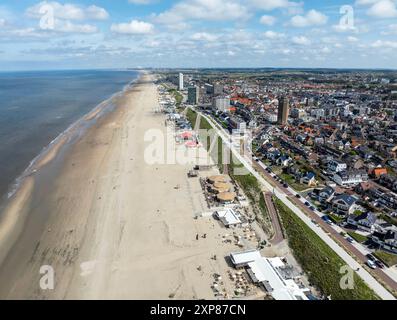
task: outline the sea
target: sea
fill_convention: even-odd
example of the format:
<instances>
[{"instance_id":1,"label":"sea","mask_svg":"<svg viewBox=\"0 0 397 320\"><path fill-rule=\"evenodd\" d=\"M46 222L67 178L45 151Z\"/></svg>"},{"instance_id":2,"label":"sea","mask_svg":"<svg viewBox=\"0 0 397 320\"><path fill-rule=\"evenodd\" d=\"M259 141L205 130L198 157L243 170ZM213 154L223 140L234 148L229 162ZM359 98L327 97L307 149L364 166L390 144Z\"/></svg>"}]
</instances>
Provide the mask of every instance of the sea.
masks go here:
<instances>
[{"instance_id":1,"label":"sea","mask_svg":"<svg viewBox=\"0 0 397 320\"><path fill-rule=\"evenodd\" d=\"M131 70L79 70L77 71L60 71L0 72L0 199L5 199L11 196L17 185L18 178L28 169L34 159L45 150L47 146L77 121L87 114L102 102L110 98L115 94L122 91L138 78L139 73Z\"/></svg>"}]
</instances>

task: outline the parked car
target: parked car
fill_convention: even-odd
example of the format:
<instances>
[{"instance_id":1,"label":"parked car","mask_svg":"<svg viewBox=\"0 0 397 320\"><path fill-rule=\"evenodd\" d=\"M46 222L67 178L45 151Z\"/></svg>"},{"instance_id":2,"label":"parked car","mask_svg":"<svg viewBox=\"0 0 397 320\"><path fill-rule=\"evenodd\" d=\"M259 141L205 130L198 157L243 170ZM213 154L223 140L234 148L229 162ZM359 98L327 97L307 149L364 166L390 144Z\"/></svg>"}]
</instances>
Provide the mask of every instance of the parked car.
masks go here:
<instances>
[{"instance_id":1,"label":"parked car","mask_svg":"<svg viewBox=\"0 0 397 320\"><path fill-rule=\"evenodd\" d=\"M286 183L284 183L283 186L284 188L288 188L288 184Z\"/></svg>"},{"instance_id":2,"label":"parked car","mask_svg":"<svg viewBox=\"0 0 397 320\"><path fill-rule=\"evenodd\" d=\"M383 269L385 266L380 260L376 260L375 263L379 268Z\"/></svg>"},{"instance_id":3,"label":"parked car","mask_svg":"<svg viewBox=\"0 0 397 320\"><path fill-rule=\"evenodd\" d=\"M333 225L333 223L329 217L330 216L325 215L323 217L322 215L322 219L328 224L331 225Z\"/></svg>"},{"instance_id":4,"label":"parked car","mask_svg":"<svg viewBox=\"0 0 397 320\"><path fill-rule=\"evenodd\" d=\"M310 205L310 203L306 201L304 204L309 207Z\"/></svg>"},{"instance_id":5,"label":"parked car","mask_svg":"<svg viewBox=\"0 0 397 320\"><path fill-rule=\"evenodd\" d=\"M346 238L346 239L349 243L353 243L354 242L353 238L349 237Z\"/></svg>"},{"instance_id":6,"label":"parked car","mask_svg":"<svg viewBox=\"0 0 397 320\"><path fill-rule=\"evenodd\" d=\"M310 206L310 209L313 211L315 211L315 207L314 206Z\"/></svg>"},{"instance_id":7,"label":"parked car","mask_svg":"<svg viewBox=\"0 0 397 320\"><path fill-rule=\"evenodd\" d=\"M372 260L367 260L367 265L372 269L376 269L377 266L376 265Z\"/></svg>"},{"instance_id":8,"label":"parked car","mask_svg":"<svg viewBox=\"0 0 397 320\"><path fill-rule=\"evenodd\" d=\"M374 262L377 260L372 254L366 254L366 257L370 260Z\"/></svg>"},{"instance_id":9,"label":"parked car","mask_svg":"<svg viewBox=\"0 0 397 320\"><path fill-rule=\"evenodd\" d=\"M301 198L301 195L297 194L294 196L299 199Z\"/></svg>"}]
</instances>

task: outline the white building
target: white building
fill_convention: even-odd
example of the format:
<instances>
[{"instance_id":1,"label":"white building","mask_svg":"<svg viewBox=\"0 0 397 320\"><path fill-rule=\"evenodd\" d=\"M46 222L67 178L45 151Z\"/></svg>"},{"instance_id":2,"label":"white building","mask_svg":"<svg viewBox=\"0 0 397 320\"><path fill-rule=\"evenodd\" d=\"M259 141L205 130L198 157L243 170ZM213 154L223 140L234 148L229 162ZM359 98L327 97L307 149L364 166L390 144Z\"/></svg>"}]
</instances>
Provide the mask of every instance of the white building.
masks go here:
<instances>
[{"instance_id":1,"label":"white building","mask_svg":"<svg viewBox=\"0 0 397 320\"><path fill-rule=\"evenodd\" d=\"M240 219L240 215L230 208L228 208L224 210L219 210L215 212L215 216L227 227L236 226L234 225L239 225L243 222Z\"/></svg>"},{"instance_id":2,"label":"white building","mask_svg":"<svg viewBox=\"0 0 397 320\"><path fill-rule=\"evenodd\" d=\"M219 97L213 99L213 107L217 110L223 112L228 112L230 108L230 98L228 98L224 97L224 98Z\"/></svg>"},{"instance_id":3,"label":"white building","mask_svg":"<svg viewBox=\"0 0 397 320\"><path fill-rule=\"evenodd\" d=\"M283 273L283 271L286 267L285 263L279 258L268 258L262 257L259 251L255 250L248 250L248 251L230 254L230 258L235 267L238 268L245 267L253 282L258 284L276 300L308 300L307 293L310 293L310 290L297 284L294 279L290 278Z\"/></svg>"},{"instance_id":4,"label":"white building","mask_svg":"<svg viewBox=\"0 0 397 320\"><path fill-rule=\"evenodd\" d=\"M362 182L364 182L368 180L368 174L364 172L359 171L355 171L351 170L353 171L342 171L334 174L334 175L332 179L339 185L344 187L353 186L354 186Z\"/></svg>"},{"instance_id":5,"label":"white building","mask_svg":"<svg viewBox=\"0 0 397 320\"><path fill-rule=\"evenodd\" d=\"M347 170L347 164L337 160L330 160L327 165L327 168L329 172L336 173Z\"/></svg>"},{"instance_id":6,"label":"white building","mask_svg":"<svg viewBox=\"0 0 397 320\"><path fill-rule=\"evenodd\" d=\"M178 86L179 90L183 90L184 88L184 77L183 73L179 73L179 84Z\"/></svg>"},{"instance_id":7,"label":"white building","mask_svg":"<svg viewBox=\"0 0 397 320\"><path fill-rule=\"evenodd\" d=\"M269 122L272 123L276 123L277 121L277 114L268 113L265 115L265 119Z\"/></svg>"}]
</instances>

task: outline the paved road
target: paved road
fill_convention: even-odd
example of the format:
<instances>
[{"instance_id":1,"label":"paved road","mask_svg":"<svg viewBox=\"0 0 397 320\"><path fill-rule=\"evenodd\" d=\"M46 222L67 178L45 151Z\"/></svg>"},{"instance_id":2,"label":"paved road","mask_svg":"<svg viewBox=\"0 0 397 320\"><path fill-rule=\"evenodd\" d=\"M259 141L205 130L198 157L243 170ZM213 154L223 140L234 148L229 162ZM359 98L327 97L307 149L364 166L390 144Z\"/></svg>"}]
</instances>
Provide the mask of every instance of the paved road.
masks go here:
<instances>
[{"instance_id":1,"label":"paved road","mask_svg":"<svg viewBox=\"0 0 397 320\"><path fill-rule=\"evenodd\" d=\"M269 192L265 192L263 193L266 205L271 219L273 227L274 235L270 242L274 245L276 245L280 243L284 240L284 235L281 226L278 214L272 199L273 194Z\"/></svg>"},{"instance_id":2,"label":"paved road","mask_svg":"<svg viewBox=\"0 0 397 320\"><path fill-rule=\"evenodd\" d=\"M292 194L288 189L281 186L276 188L269 182L275 183L272 177L267 173L263 164L254 162L258 171L253 168L252 161L241 155L230 142L230 135L218 126L212 119L205 115L201 114L217 131L226 146L231 150L234 155L252 175L256 177L260 184L269 191L273 190L276 197L278 198L289 208L329 246L354 270L358 270L356 272L381 299L388 300L396 300L396 298L387 290L359 263L346 251L353 247L352 254L356 254L361 263L365 263L367 259L363 255L313 212L307 208L299 201ZM379 269L373 271L381 280L396 291L397 285L392 279ZM321 227L314 225L311 219L319 219L324 230ZM264 174L265 178L257 172L259 171ZM336 239L334 240L330 235L330 234Z\"/></svg>"},{"instance_id":3,"label":"paved road","mask_svg":"<svg viewBox=\"0 0 397 320\"><path fill-rule=\"evenodd\" d=\"M263 166L257 164L255 165L256 169L260 171L266 178L273 182L273 184L283 190L284 192L294 204L300 208L309 218L315 221L324 230L331 235L333 239L337 241L341 246L356 257L361 263L365 264L368 259L365 255L336 231L333 227L328 224L320 217L314 212L297 199L293 193L288 189L290 188L285 188L278 182L265 170ZM377 269L370 271L380 278L386 285L393 289L397 291L397 283L391 278L381 269L377 268Z\"/></svg>"}]
</instances>

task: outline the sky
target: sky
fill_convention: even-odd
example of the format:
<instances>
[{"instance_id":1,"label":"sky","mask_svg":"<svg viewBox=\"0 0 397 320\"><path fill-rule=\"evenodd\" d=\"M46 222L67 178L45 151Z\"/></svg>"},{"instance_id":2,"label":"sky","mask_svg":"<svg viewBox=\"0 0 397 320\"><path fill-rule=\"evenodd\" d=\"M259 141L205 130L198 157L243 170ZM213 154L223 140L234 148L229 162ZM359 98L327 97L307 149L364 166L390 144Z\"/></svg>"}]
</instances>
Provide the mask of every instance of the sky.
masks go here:
<instances>
[{"instance_id":1,"label":"sky","mask_svg":"<svg viewBox=\"0 0 397 320\"><path fill-rule=\"evenodd\" d=\"M22 70L85 69L110 68L218 68L290 67L299 68L378 68L397 69L397 0L237 0L72 0L68 1L2 0L0 4L0 71Z\"/></svg>"}]
</instances>

